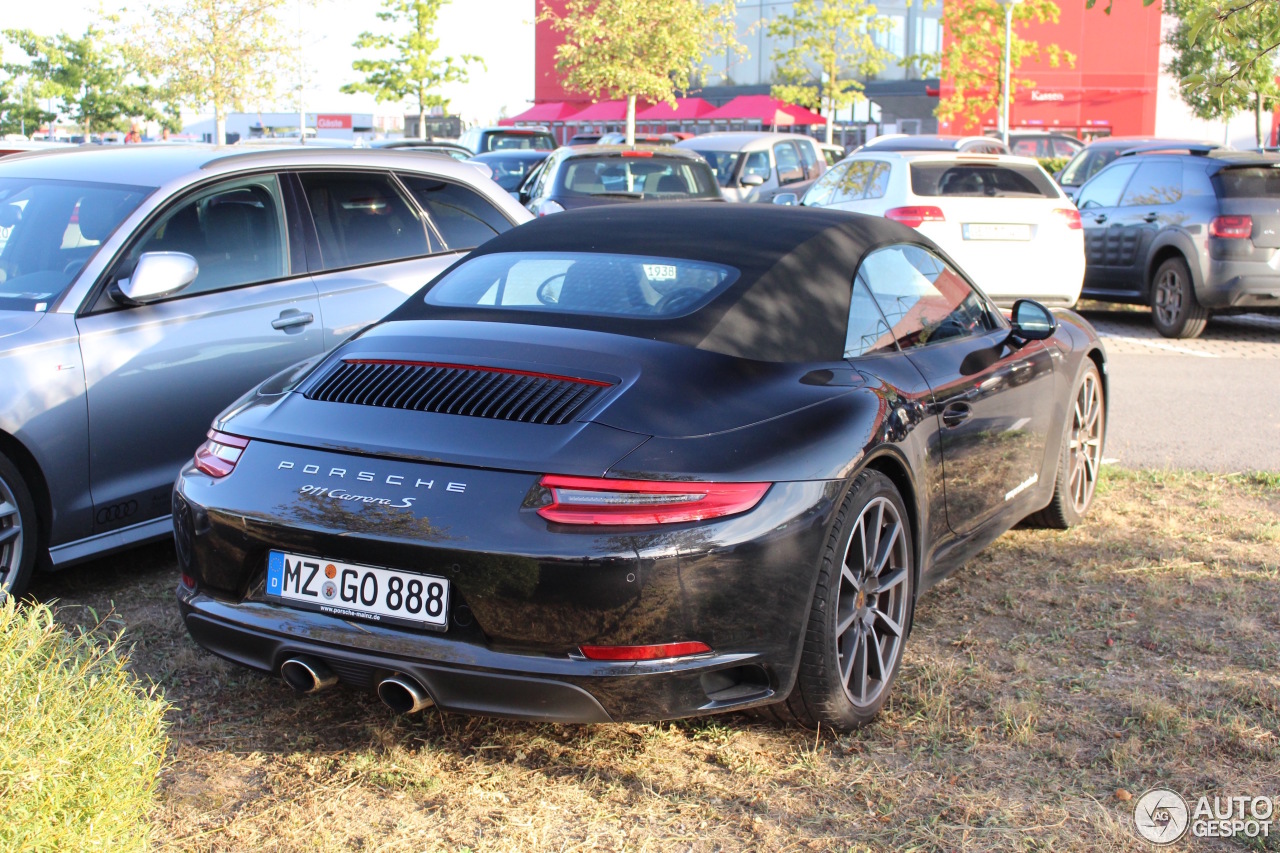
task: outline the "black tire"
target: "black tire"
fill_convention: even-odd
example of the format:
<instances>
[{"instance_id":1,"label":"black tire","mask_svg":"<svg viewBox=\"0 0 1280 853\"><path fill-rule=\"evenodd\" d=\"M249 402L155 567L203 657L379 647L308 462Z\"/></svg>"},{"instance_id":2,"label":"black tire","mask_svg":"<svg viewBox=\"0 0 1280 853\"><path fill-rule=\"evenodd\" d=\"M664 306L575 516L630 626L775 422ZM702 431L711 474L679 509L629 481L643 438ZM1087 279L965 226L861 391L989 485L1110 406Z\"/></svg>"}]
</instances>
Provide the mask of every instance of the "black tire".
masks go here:
<instances>
[{"instance_id":1,"label":"black tire","mask_svg":"<svg viewBox=\"0 0 1280 853\"><path fill-rule=\"evenodd\" d=\"M834 521L822 559L820 572L806 628L800 668L794 689L785 701L762 710L785 722L814 728L820 725L844 732L870 723L886 702L900 665L912 618L914 601L914 551L909 517L899 491L886 476L876 471L865 471L856 478ZM869 543L876 553L871 559L863 556Z\"/></svg>"},{"instance_id":2,"label":"black tire","mask_svg":"<svg viewBox=\"0 0 1280 853\"><path fill-rule=\"evenodd\" d=\"M1180 256L1167 259L1158 266L1151 282L1150 295L1153 323L1160 334L1168 338L1185 339L1198 337L1205 328L1210 312L1199 303L1195 295L1190 271L1185 261Z\"/></svg>"},{"instance_id":3,"label":"black tire","mask_svg":"<svg viewBox=\"0 0 1280 853\"><path fill-rule=\"evenodd\" d=\"M0 453L0 598L10 595L19 596L27 589L34 568L37 545L37 524L35 508L31 495L19 471L6 456Z\"/></svg>"},{"instance_id":4,"label":"black tire","mask_svg":"<svg viewBox=\"0 0 1280 853\"><path fill-rule=\"evenodd\" d=\"M1074 388L1064 427L1064 433L1056 471L1053 495L1046 507L1030 516L1023 523L1026 527L1065 530L1079 523L1088 512L1094 495L1105 442L1106 412L1104 393L1099 370L1093 360L1088 358L1086 367Z\"/></svg>"}]
</instances>

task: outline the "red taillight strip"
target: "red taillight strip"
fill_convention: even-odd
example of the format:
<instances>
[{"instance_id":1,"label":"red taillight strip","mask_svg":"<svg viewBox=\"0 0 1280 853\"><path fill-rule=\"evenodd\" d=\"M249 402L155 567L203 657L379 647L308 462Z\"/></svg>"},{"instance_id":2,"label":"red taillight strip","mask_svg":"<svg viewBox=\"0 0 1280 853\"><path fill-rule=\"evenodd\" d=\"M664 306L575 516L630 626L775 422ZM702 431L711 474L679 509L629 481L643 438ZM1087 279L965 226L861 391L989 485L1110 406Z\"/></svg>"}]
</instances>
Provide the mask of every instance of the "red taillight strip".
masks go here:
<instances>
[{"instance_id":1,"label":"red taillight strip","mask_svg":"<svg viewBox=\"0 0 1280 853\"><path fill-rule=\"evenodd\" d=\"M1234 239L1247 239L1251 237L1253 223L1250 215L1223 215L1214 218L1211 222L1209 228L1210 236L1217 238Z\"/></svg>"},{"instance_id":2,"label":"red taillight strip","mask_svg":"<svg viewBox=\"0 0 1280 853\"><path fill-rule=\"evenodd\" d=\"M646 525L708 520L748 511L757 505L769 488L770 483L727 483L621 480L553 475L545 475L539 483L551 493L551 503L537 509L538 514L548 521L572 525Z\"/></svg>"},{"instance_id":3,"label":"red taillight strip","mask_svg":"<svg viewBox=\"0 0 1280 853\"><path fill-rule=\"evenodd\" d=\"M1055 208L1052 213L1062 216L1070 230L1082 230L1082 222L1080 214L1078 210L1074 208Z\"/></svg>"},{"instance_id":4,"label":"red taillight strip","mask_svg":"<svg viewBox=\"0 0 1280 853\"><path fill-rule=\"evenodd\" d=\"M612 661L625 661L656 660L707 654L711 653L712 649L704 643L692 641L665 644L629 646L606 646L580 645L579 649L583 656L589 660Z\"/></svg>"},{"instance_id":5,"label":"red taillight strip","mask_svg":"<svg viewBox=\"0 0 1280 853\"><path fill-rule=\"evenodd\" d=\"M361 364L379 365L410 366L475 371L524 376L576 383L600 387L612 387L612 382L517 369L446 363L406 360L384 359L343 359L343 363L356 365Z\"/></svg>"},{"instance_id":6,"label":"red taillight strip","mask_svg":"<svg viewBox=\"0 0 1280 853\"><path fill-rule=\"evenodd\" d=\"M243 451L250 444L248 439L222 433L211 429L207 434L207 440L195 451L194 464L197 469L214 478L222 478L232 473Z\"/></svg>"},{"instance_id":7,"label":"red taillight strip","mask_svg":"<svg viewBox=\"0 0 1280 853\"><path fill-rule=\"evenodd\" d=\"M938 206L906 206L889 209L884 213L884 217L910 227L915 228L926 221L946 221L944 213Z\"/></svg>"}]
</instances>

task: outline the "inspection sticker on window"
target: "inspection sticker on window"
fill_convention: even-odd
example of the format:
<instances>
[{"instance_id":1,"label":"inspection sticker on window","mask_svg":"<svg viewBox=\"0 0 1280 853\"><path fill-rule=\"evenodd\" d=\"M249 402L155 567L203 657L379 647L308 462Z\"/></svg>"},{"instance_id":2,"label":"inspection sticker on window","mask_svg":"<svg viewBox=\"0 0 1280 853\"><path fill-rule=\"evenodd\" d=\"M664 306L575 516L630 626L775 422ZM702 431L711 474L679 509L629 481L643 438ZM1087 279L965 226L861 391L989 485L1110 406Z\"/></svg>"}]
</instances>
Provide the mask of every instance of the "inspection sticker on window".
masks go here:
<instances>
[{"instance_id":1,"label":"inspection sticker on window","mask_svg":"<svg viewBox=\"0 0 1280 853\"><path fill-rule=\"evenodd\" d=\"M677 278L677 269L675 265L663 264L643 264L643 270L645 275L649 281L671 281Z\"/></svg>"}]
</instances>

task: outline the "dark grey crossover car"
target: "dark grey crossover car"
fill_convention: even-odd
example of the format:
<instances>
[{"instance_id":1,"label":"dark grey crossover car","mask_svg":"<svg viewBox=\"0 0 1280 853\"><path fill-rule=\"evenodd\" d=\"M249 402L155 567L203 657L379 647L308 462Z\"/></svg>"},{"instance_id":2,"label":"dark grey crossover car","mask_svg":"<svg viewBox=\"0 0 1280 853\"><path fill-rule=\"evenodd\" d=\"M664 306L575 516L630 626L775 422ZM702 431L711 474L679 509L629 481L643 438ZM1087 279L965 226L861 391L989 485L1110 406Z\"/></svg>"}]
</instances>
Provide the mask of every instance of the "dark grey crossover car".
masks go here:
<instances>
[{"instance_id":1,"label":"dark grey crossover car","mask_svg":"<svg viewBox=\"0 0 1280 853\"><path fill-rule=\"evenodd\" d=\"M463 253L529 217L503 190L471 166L440 158L410 158L393 152L279 147L238 151L199 146L130 146L11 156L0 163L0 594L20 592L37 565L59 567L147 540L171 536L170 497L174 477L214 415L246 389L287 365L322 355L396 306Z\"/></svg>"},{"instance_id":2,"label":"dark grey crossover car","mask_svg":"<svg viewBox=\"0 0 1280 853\"><path fill-rule=\"evenodd\" d=\"M1138 149L1122 154L1081 187L1076 201L1083 225L1087 264L1082 291L1086 298L1151 305L1153 323L1162 336L1193 339L1203 331L1210 314L1280 309L1280 157L1218 150L1212 146L1190 146L1191 153L1166 153L1160 143L1153 143L1150 154Z\"/></svg>"}]
</instances>

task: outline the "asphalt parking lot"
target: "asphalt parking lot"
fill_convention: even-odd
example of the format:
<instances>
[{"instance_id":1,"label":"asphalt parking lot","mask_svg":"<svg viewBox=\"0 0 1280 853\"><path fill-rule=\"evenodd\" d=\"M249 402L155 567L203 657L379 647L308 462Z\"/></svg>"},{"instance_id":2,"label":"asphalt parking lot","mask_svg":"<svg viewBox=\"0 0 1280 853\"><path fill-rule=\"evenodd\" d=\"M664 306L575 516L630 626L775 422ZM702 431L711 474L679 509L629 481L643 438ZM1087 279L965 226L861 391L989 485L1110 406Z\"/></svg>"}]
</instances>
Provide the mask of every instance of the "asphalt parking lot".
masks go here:
<instances>
[{"instance_id":1,"label":"asphalt parking lot","mask_svg":"<svg viewBox=\"0 0 1280 853\"><path fill-rule=\"evenodd\" d=\"M1255 314L1212 318L1201 337L1187 341L1162 338L1153 328L1148 311L1092 309L1087 304L1081 310L1103 337L1110 360L1112 409L1105 457L1126 468L1172 468L1228 473L1257 470L1280 471L1280 316Z\"/></svg>"}]
</instances>

